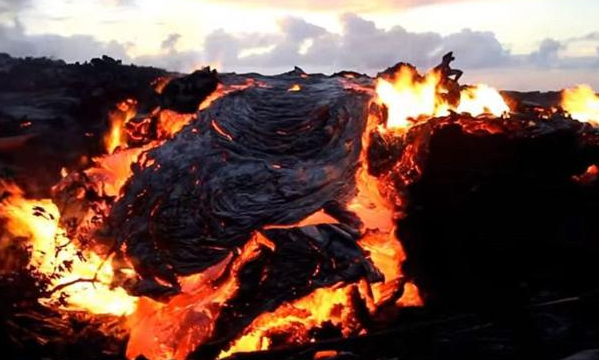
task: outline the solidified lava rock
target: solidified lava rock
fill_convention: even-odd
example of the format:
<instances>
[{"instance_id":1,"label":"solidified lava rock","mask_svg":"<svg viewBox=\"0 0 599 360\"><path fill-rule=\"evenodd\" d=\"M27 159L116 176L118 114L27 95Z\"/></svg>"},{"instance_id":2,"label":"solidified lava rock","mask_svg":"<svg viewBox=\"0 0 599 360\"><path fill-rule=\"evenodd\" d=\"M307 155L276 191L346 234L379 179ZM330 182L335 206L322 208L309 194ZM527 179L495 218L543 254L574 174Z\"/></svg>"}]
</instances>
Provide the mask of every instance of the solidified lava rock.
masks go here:
<instances>
[{"instance_id":1,"label":"solidified lava rock","mask_svg":"<svg viewBox=\"0 0 599 360\"><path fill-rule=\"evenodd\" d=\"M455 114L446 118L434 119L412 128L404 138L402 146L416 153L404 150L402 158L384 176L409 198L405 209L406 217L398 223L398 232L407 255L404 271L418 284L428 307L460 311L483 310L502 311L543 299L559 298L579 294L599 286L599 264L596 260L599 255L599 182L579 180L589 165L599 164L599 136L596 129L557 115L548 120L515 116L509 119L484 118L480 119ZM413 177L406 177L405 167L415 163L419 169Z\"/></svg>"},{"instance_id":2,"label":"solidified lava rock","mask_svg":"<svg viewBox=\"0 0 599 360\"><path fill-rule=\"evenodd\" d=\"M153 284L157 293L169 290L152 281L157 278L171 282L176 292L175 275L198 272L218 262L246 241L252 232L268 225L293 224L331 203L343 204L353 196L355 174L361 149L361 137L366 124L369 96L345 88L338 78L287 73L276 77L261 77L261 84L228 95L216 101L207 109L199 113L198 120L184 128L176 137L147 154L147 164L136 167L120 201L115 204L110 220L117 239L126 244L127 252L146 285ZM301 86L300 91L288 91L295 83Z\"/></svg>"}]
</instances>

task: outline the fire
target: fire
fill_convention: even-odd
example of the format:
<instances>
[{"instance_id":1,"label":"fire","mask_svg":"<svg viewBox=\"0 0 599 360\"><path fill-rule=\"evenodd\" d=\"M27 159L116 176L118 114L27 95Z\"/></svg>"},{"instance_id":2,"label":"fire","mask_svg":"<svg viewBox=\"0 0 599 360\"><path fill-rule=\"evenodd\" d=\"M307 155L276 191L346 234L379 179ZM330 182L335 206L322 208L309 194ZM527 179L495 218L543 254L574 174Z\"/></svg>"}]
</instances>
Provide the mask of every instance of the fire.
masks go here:
<instances>
[{"instance_id":1,"label":"fire","mask_svg":"<svg viewBox=\"0 0 599 360\"><path fill-rule=\"evenodd\" d=\"M447 108L444 104L439 102L437 96L437 86L440 81L440 77L438 73L434 72L430 72L423 79L413 68L406 66L402 66L391 80L387 80L379 78L376 85L376 91L379 103L387 104L389 112L387 127L392 128L407 128L410 124L410 119L415 119L422 115L429 116L440 116L447 113Z\"/></svg>"},{"instance_id":2,"label":"fire","mask_svg":"<svg viewBox=\"0 0 599 360\"><path fill-rule=\"evenodd\" d=\"M474 116L482 114L492 114L496 116L500 116L510 111L510 109L498 91L484 84L480 84L473 87L469 87L461 91L460 98L460 103L457 109L457 112L462 113L468 113Z\"/></svg>"},{"instance_id":3,"label":"fire","mask_svg":"<svg viewBox=\"0 0 599 360\"><path fill-rule=\"evenodd\" d=\"M124 289L110 287L114 273L109 257L103 258L91 249L82 249L74 242L67 238L65 230L59 225L60 214L56 205L50 199L40 199L36 200L26 199L22 190L13 184L1 183L0 188L3 192L9 194L0 204L0 215L6 226L6 232L14 239L24 239L31 248L30 265L50 279L49 296L39 301L47 306L58 302L60 308L67 310L79 310L97 314L127 315L134 311L138 299L127 295Z\"/></svg>"},{"instance_id":4,"label":"fire","mask_svg":"<svg viewBox=\"0 0 599 360\"><path fill-rule=\"evenodd\" d=\"M389 79L381 78L377 79L376 88L376 99L377 103L386 105L388 109L388 118L386 127L390 129L405 129L422 117L434 117L448 115L450 110L462 113L469 113L474 116L486 113L500 116L509 111L509 107L497 90L483 84L465 88L459 91L459 103L457 107L449 99L451 90L447 89L438 72L432 71L422 77L413 67L403 66Z\"/></svg>"},{"instance_id":5,"label":"fire","mask_svg":"<svg viewBox=\"0 0 599 360\"><path fill-rule=\"evenodd\" d=\"M289 88L288 91L291 92L296 92L301 90L301 86L299 84L295 84Z\"/></svg>"},{"instance_id":6,"label":"fire","mask_svg":"<svg viewBox=\"0 0 599 360\"><path fill-rule=\"evenodd\" d=\"M116 152L115 153L99 157L93 159L94 166L89 168L84 171L86 175L93 179L93 183L98 187L97 192L100 195L114 197L118 197L122 188L126 182L133 174L131 167L133 163L137 162L141 154L150 148L155 144L151 144L140 148L134 148Z\"/></svg>"},{"instance_id":7,"label":"fire","mask_svg":"<svg viewBox=\"0 0 599 360\"><path fill-rule=\"evenodd\" d=\"M132 99L128 99L121 102L117 105L116 109L109 114L110 126L109 132L104 136L104 142L107 153L111 154L119 147L126 148L126 133L124 129L127 122L135 116L137 111L137 102Z\"/></svg>"},{"instance_id":8,"label":"fire","mask_svg":"<svg viewBox=\"0 0 599 360\"><path fill-rule=\"evenodd\" d=\"M567 89L562 92L562 98L561 105L564 110L571 114L573 118L583 122L588 122L594 125L599 125L599 97L589 85L580 85L571 89Z\"/></svg>"}]
</instances>

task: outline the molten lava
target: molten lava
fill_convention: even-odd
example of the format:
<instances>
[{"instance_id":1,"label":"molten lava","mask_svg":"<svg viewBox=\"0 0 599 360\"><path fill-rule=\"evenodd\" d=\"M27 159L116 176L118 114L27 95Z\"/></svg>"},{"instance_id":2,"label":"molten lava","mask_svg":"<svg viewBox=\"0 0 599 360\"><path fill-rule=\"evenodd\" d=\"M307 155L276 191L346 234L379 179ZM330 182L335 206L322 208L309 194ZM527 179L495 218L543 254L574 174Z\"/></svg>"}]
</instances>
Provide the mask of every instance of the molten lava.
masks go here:
<instances>
[{"instance_id":1,"label":"molten lava","mask_svg":"<svg viewBox=\"0 0 599 360\"><path fill-rule=\"evenodd\" d=\"M104 142L107 153L111 154L119 147L126 147L126 138L125 125L136 115L137 109L137 102L133 99L128 99L117 104L116 109L109 114L110 126L109 132L104 136Z\"/></svg>"},{"instance_id":2,"label":"molten lava","mask_svg":"<svg viewBox=\"0 0 599 360\"><path fill-rule=\"evenodd\" d=\"M237 274L242 265L259 254L262 236L256 233L240 252L240 255L233 260L231 256L201 273L179 279L182 287L181 293L173 297L165 305L147 298L140 299L139 305L134 313L128 318L127 325L130 330L130 339L127 349L127 358L134 359L139 355L143 355L150 359L171 359L182 360L201 343L209 339L214 328L215 322L223 306L235 293L238 287Z\"/></svg>"},{"instance_id":3,"label":"molten lava","mask_svg":"<svg viewBox=\"0 0 599 360\"><path fill-rule=\"evenodd\" d=\"M571 89L567 89L562 92L562 100L561 105L564 110L571 114L574 119L584 122L588 122L599 127L599 95L596 94L592 88L586 85L580 85Z\"/></svg>"}]
</instances>

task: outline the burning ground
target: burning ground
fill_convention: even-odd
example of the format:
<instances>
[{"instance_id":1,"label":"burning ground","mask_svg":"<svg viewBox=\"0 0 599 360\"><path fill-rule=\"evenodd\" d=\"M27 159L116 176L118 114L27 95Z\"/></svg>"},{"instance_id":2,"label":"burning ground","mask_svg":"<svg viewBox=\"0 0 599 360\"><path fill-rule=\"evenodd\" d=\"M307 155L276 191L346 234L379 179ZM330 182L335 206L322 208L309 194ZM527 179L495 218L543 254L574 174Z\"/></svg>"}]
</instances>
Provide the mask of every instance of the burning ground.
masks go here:
<instances>
[{"instance_id":1,"label":"burning ground","mask_svg":"<svg viewBox=\"0 0 599 360\"><path fill-rule=\"evenodd\" d=\"M409 64L398 64L372 77L347 71L333 75L307 74L300 69L276 76L221 74L207 68L188 75L123 65L107 57L77 66L47 60L2 58L0 78L5 87L0 91L1 165L0 239L3 346L16 358L181 359L252 358L290 359L428 357L443 358L475 354L499 359L550 351L561 356L591 346L598 327L586 294L599 286L593 275L599 232L592 217L599 205L596 177L599 162L598 97L584 86L553 94L502 94L485 85L455 87L435 71L422 75ZM567 308L548 309L556 302Z\"/></svg>"}]
</instances>

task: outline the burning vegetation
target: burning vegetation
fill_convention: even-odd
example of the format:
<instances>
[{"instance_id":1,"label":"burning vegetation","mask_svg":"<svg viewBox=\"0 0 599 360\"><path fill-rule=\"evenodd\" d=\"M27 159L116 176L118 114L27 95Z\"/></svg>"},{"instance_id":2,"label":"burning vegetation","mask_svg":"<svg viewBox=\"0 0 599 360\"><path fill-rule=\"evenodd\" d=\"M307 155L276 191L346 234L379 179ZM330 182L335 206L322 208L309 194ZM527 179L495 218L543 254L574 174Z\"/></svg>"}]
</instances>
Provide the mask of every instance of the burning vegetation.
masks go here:
<instances>
[{"instance_id":1,"label":"burning vegetation","mask_svg":"<svg viewBox=\"0 0 599 360\"><path fill-rule=\"evenodd\" d=\"M360 338L396 323L402 310L436 303L430 278L413 269L423 257L423 249L409 242L410 251L404 250L402 224L413 212L412 198L422 200L415 184L424 179L434 135L457 127L461 133L482 137L503 134L520 139L539 137L555 128L591 148L598 137L591 125L599 123L599 99L588 86L564 91L561 104L549 109L534 105L523 108L487 85L459 86L460 73L449 67L450 58L424 76L409 64L399 64L382 72L374 79L353 72L331 76L305 74L299 69L277 76L219 74L207 68L185 77L168 75L152 78L150 96L127 96L116 100L106 115L108 126L101 135L101 150L84 154L78 163L65 164L57 183L47 183L46 198L26 193L27 179L5 177L0 183L0 256L3 281L19 281L15 274L28 273L37 304L66 319L79 317L114 342L126 343L126 349L111 349L111 356L150 359L220 359L255 351L271 351L343 338ZM596 182L598 165L586 163L581 172L569 168L568 180L588 186ZM33 309L19 308L17 313L7 315L11 331L28 326L18 320ZM336 357L337 351L314 352L315 359ZM99 318L111 317L111 328L97 326Z\"/></svg>"}]
</instances>

